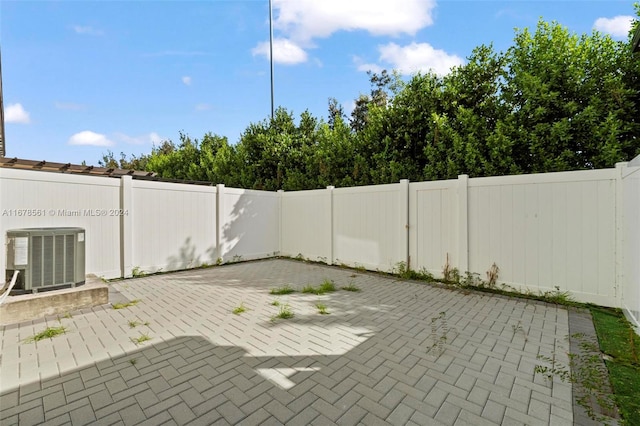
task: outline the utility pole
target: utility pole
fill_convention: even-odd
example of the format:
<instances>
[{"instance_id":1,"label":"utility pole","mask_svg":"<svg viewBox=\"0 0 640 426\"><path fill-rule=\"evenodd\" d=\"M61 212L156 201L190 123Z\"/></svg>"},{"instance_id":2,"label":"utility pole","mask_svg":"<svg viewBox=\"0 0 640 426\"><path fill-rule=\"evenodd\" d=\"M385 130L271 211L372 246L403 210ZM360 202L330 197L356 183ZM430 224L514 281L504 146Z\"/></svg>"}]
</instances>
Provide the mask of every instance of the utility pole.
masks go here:
<instances>
[{"instance_id":1,"label":"utility pole","mask_svg":"<svg viewBox=\"0 0 640 426\"><path fill-rule=\"evenodd\" d=\"M5 148L6 144L5 139L4 112L3 100L2 83L2 77L1 56L0 52L0 157L5 157L6 153L6 149Z\"/></svg>"},{"instance_id":2,"label":"utility pole","mask_svg":"<svg viewBox=\"0 0 640 426\"><path fill-rule=\"evenodd\" d=\"M269 17L270 39L270 77L271 99L271 119L273 122L274 114L274 72L273 49L273 31L272 4L272 0L269 0Z\"/></svg>"}]
</instances>

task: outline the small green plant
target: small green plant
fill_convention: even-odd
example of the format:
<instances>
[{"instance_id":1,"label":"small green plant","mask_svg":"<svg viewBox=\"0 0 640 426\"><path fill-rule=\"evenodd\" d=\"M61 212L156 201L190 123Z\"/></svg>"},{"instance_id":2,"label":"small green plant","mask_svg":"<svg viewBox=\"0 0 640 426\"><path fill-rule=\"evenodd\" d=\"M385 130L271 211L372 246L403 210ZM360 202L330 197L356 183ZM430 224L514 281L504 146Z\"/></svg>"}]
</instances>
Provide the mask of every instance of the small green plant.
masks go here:
<instances>
[{"instance_id":1,"label":"small green plant","mask_svg":"<svg viewBox=\"0 0 640 426\"><path fill-rule=\"evenodd\" d=\"M139 321L135 320L130 320L128 321L128 325L130 328L134 328L142 324Z\"/></svg>"},{"instance_id":2,"label":"small green plant","mask_svg":"<svg viewBox=\"0 0 640 426\"><path fill-rule=\"evenodd\" d=\"M406 279L428 281L433 281L435 280L434 276L423 267L419 271L415 271L408 267L407 262L398 262L395 266L392 271L393 274L397 275L401 278Z\"/></svg>"},{"instance_id":3,"label":"small green plant","mask_svg":"<svg viewBox=\"0 0 640 426\"><path fill-rule=\"evenodd\" d=\"M277 299L273 300L270 304L273 306L280 306L281 302Z\"/></svg>"},{"instance_id":4,"label":"small green plant","mask_svg":"<svg viewBox=\"0 0 640 426\"><path fill-rule=\"evenodd\" d=\"M603 424L608 424L610 417L615 411L616 405L609 387L609 381L606 367L603 365L597 340L588 338L583 333L576 333L569 337L578 340L581 354L569 353L569 366L557 362L555 352L552 352L552 356L538 355L537 358L548 365L535 365L534 374L540 374L550 381L556 376L559 380L573 384L577 396L576 400L586 411L590 418Z\"/></svg>"},{"instance_id":5,"label":"small green plant","mask_svg":"<svg viewBox=\"0 0 640 426\"><path fill-rule=\"evenodd\" d=\"M126 303L118 303L112 304L112 308L117 310L126 308L137 305L140 301L141 300L136 299Z\"/></svg>"},{"instance_id":6,"label":"small green plant","mask_svg":"<svg viewBox=\"0 0 640 426\"><path fill-rule=\"evenodd\" d=\"M446 261L443 267L443 278L444 282L452 284L458 284L460 281L460 273L458 269L454 267L452 267L449 261L449 255L447 252L446 257Z\"/></svg>"},{"instance_id":7,"label":"small green plant","mask_svg":"<svg viewBox=\"0 0 640 426\"><path fill-rule=\"evenodd\" d=\"M294 289L287 284L278 288L273 288L270 290L270 294L273 295L285 295L290 294L295 292L295 289Z\"/></svg>"},{"instance_id":8,"label":"small green plant","mask_svg":"<svg viewBox=\"0 0 640 426\"><path fill-rule=\"evenodd\" d=\"M278 319L289 319L294 317L294 313L290 306L287 304L279 306L279 312L270 319L274 321Z\"/></svg>"},{"instance_id":9,"label":"small green plant","mask_svg":"<svg viewBox=\"0 0 640 426\"><path fill-rule=\"evenodd\" d=\"M147 275L139 266L134 266L132 269L132 275L134 278L143 277Z\"/></svg>"},{"instance_id":10,"label":"small green plant","mask_svg":"<svg viewBox=\"0 0 640 426\"><path fill-rule=\"evenodd\" d=\"M314 306L318 309L318 313L324 315L330 314L330 312L328 312L327 307L325 304L319 303Z\"/></svg>"},{"instance_id":11,"label":"small green plant","mask_svg":"<svg viewBox=\"0 0 640 426\"><path fill-rule=\"evenodd\" d=\"M356 263L354 265L354 269L362 273L362 272L366 272L366 267L364 265L360 265Z\"/></svg>"},{"instance_id":12,"label":"small green plant","mask_svg":"<svg viewBox=\"0 0 640 426\"><path fill-rule=\"evenodd\" d=\"M555 286L554 289L555 290L543 292L541 296L544 300L548 302L557 304L566 305L574 304L575 302L568 291L560 291L560 286Z\"/></svg>"},{"instance_id":13,"label":"small green plant","mask_svg":"<svg viewBox=\"0 0 640 426\"><path fill-rule=\"evenodd\" d=\"M299 253L293 258L296 260L300 261L304 261L305 259L303 255L301 254L303 253Z\"/></svg>"},{"instance_id":14,"label":"small green plant","mask_svg":"<svg viewBox=\"0 0 640 426\"><path fill-rule=\"evenodd\" d=\"M346 286L344 286L340 289L347 291L354 292L358 292L362 290L358 287L352 282L351 282Z\"/></svg>"},{"instance_id":15,"label":"small green plant","mask_svg":"<svg viewBox=\"0 0 640 426\"><path fill-rule=\"evenodd\" d=\"M519 322L517 324L513 324L511 325L513 332L514 337L516 333L521 332L524 338L524 342L528 342L528 336L522 325L521 321L517 321Z\"/></svg>"},{"instance_id":16,"label":"small green plant","mask_svg":"<svg viewBox=\"0 0 640 426\"><path fill-rule=\"evenodd\" d=\"M216 265L218 266L222 265L223 261L224 260L220 257L219 256L216 260Z\"/></svg>"},{"instance_id":17,"label":"small green plant","mask_svg":"<svg viewBox=\"0 0 640 426\"><path fill-rule=\"evenodd\" d=\"M66 312L63 316L64 319L72 319L73 317L71 313L70 312Z\"/></svg>"},{"instance_id":18,"label":"small green plant","mask_svg":"<svg viewBox=\"0 0 640 426\"><path fill-rule=\"evenodd\" d=\"M430 339L432 343L430 347L427 348L427 353L432 353L437 358L444 353L446 344L449 338L449 334L456 331L453 329L449 329L446 312L442 311L435 317L431 317L430 332Z\"/></svg>"},{"instance_id":19,"label":"small green plant","mask_svg":"<svg viewBox=\"0 0 640 426\"><path fill-rule=\"evenodd\" d=\"M241 262L243 259L242 255L234 255L232 258L231 263L234 263Z\"/></svg>"},{"instance_id":20,"label":"small green plant","mask_svg":"<svg viewBox=\"0 0 640 426\"><path fill-rule=\"evenodd\" d=\"M335 292L337 289L334 282L325 278L324 282L317 287L314 287L310 285L305 286L302 290L303 293L309 293L318 295L322 295L329 292Z\"/></svg>"},{"instance_id":21,"label":"small green plant","mask_svg":"<svg viewBox=\"0 0 640 426\"><path fill-rule=\"evenodd\" d=\"M307 285L302 288L301 292L307 294L318 294L317 291L319 290L315 289L312 285Z\"/></svg>"},{"instance_id":22,"label":"small green plant","mask_svg":"<svg viewBox=\"0 0 640 426\"><path fill-rule=\"evenodd\" d=\"M135 366L137 363L137 359L135 358L133 358L129 360L130 364L133 366Z\"/></svg>"},{"instance_id":23,"label":"small green plant","mask_svg":"<svg viewBox=\"0 0 640 426\"><path fill-rule=\"evenodd\" d=\"M467 271L464 278L463 278L461 282L462 286L467 287L475 287L480 288L484 287L484 283L480 277L480 275L476 273L472 273L468 271Z\"/></svg>"},{"instance_id":24,"label":"small green plant","mask_svg":"<svg viewBox=\"0 0 640 426\"><path fill-rule=\"evenodd\" d=\"M232 311L233 314L238 315L239 315L247 311L247 309L244 305L244 303L241 303L239 306L235 307Z\"/></svg>"},{"instance_id":25,"label":"small green plant","mask_svg":"<svg viewBox=\"0 0 640 426\"><path fill-rule=\"evenodd\" d=\"M144 333L140 333L142 334L136 338L131 338L131 341L137 345L140 345L147 341L151 340L151 338L148 334Z\"/></svg>"},{"instance_id":26,"label":"small green plant","mask_svg":"<svg viewBox=\"0 0 640 426\"><path fill-rule=\"evenodd\" d=\"M25 338L25 343L37 342L47 338L51 339L59 335L67 333L67 328L63 326L59 326L57 327L48 327L42 331L26 339Z\"/></svg>"}]
</instances>

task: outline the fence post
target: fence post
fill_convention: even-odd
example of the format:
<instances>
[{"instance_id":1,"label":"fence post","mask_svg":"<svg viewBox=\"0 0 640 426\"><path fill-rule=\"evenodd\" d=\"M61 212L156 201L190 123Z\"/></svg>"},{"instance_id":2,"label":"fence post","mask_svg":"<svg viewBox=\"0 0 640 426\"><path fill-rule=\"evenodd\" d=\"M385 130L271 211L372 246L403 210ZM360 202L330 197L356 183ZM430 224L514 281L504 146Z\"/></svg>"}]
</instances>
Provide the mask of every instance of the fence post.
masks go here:
<instances>
[{"instance_id":1,"label":"fence post","mask_svg":"<svg viewBox=\"0 0 640 426\"><path fill-rule=\"evenodd\" d=\"M616 223L615 228L615 272L614 297L618 307L622 307L622 301L624 296L625 264L625 228L624 223L625 219L624 214L624 199L623 176L626 170L628 162L615 163L615 219Z\"/></svg>"},{"instance_id":2,"label":"fence post","mask_svg":"<svg viewBox=\"0 0 640 426\"><path fill-rule=\"evenodd\" d=\"M462 274L469 270L468 223L468 191L469 175L458 175L458 188L457 192L458 206L458 243L457 266L458 270Z\"/></svg>"},{"instance_id":3,"label":"fence post","mask_svg":"<svg viewBox=\"0 0 640 426\"><path fill-rule=\"evenodd\" d=\"M224 241L223 237L224 227L223 219L224 213L224 194L225 184L217 184L216 187L216 242L217 262L224 262Z\"/></svg>"},{"instance_id":4,"label":"fence post","mask_svg":"<svg viewBox=\"0 0 640 426\"><path fill-rule=\"evenodd\" d=\"M120 250L121 272L121 276L125 278L132 276L133 260L133 217L134 211L132 189L133 183L132 176L121 176L120 195L120 209L127 214L120 215L120 237L121 245Z\"/></svg>"},{"instance_id":5,"label":"fence post","mask_svg":"<svg viewBox=\"0 0 640 426\"><path fill-rule=\"evenodd\" d=\"M284 190L280 189L281 190L277 190L278 198L278 207L279 211L278 216L279 220L278 241L278 255L280 255L282 251L282 245L283 223L283 218L282 220L283 212L283 202Z\"/></svg>"},{"instance_id":6,"label":"fence post","mask_svg":"<svg viewBox=\"0 0 640 426\"><path fill-rule=\"evenodd\" d=\"M409 215L409 179L402 179L400 182L400 192L399 196L400 200L399 204L400 229L399 229L401 237L399 243L400 245L399 262L404 262L407 269L411 269L411 261L409 253L409 234L410 230Z\"/></svg>"},{"instance_id":7,"label":"fence post","mask_svg":"<svg viewBox=\"0 0 640 426\"><path fill-rule=\"evenodd\" d=\"M331 266L334 262L334 223L333 216L334 218L333 207L333 190L336 188L333 186L327 186L326 188L328 192L329 202L329 214L330 222L328 250L329 255L327 259L327 264Z\"/></svg>"}]
</instances>

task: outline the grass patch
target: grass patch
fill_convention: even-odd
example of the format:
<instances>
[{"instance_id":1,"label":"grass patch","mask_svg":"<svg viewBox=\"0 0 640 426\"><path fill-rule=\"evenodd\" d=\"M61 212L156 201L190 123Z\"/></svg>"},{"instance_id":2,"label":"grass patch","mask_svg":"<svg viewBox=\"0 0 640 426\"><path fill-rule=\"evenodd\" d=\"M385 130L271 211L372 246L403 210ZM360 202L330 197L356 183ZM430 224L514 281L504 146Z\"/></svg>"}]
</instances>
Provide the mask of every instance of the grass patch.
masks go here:
<instances>
[{"instance_id":1,"label":"grass patch","mask_svg":"<svg viewBox=\"0 0 640 426\"><path fill-rule=\"evenodd\" d=\"M285 295L290 294L295 292L295 289L291 288L289 285L285 285L277 288L273 288L270 290L270 294L275 295Z\"/></svg>"},{"instance_id":2,"label":"grass patch","mask_svg":"<svg viewBox=\"0 0 640 426\"><path fill-rule=\"evenodd\" d=\"M278 300L277 299L273 300L270 304L273 306L280 306L281 304L282 303Z\"/></svg>"},{"instance_id":3,"label":"grass patch","mask_svg":"<svg viewBox=\"0 0 640 426\"><path fill-rule=\"evenodd\" d=\"M304 287L302 290L303 293L307 293L319 295L322 295L329 292L335 292L337 289L334 282L330 280L325 280L322 284L317 287L314 287L310 285Z\"/></svg>"},{"instance_id":4,"label":"grass patch","mask_svg":"<svg viewBox=\"0 0 640 426\"><path fill-rule=\"evenodd\" d=\"M25 340L25 344L26 343L36 342L47 338L52 339L52 338L62 334L66 334L67 328L63 326L59 326L57 327L48 327L44 330L32 336Z\"/></svg>"},{"instance_id":5,"label":"grass patch","mask_svg":"<svg viewBox=\"0 0 640 426\"><path fill-rule=\"evenodd\" d=\"M600 349L607 357L606 364L609 371L609 376L614 393L614 397L616 401L624 424L633 425L640 424L640 363L638 359L640 352L640 339L619 309L609 309L592 307L591 311L599 341Z\"/></svg>"},{"instance_id":6,"label":"grass patch","mask_svg":"<svg viewBox=\"0 0 640 426\"><path fill-rule=\"evenodd\" d=\"M327 309L328 309L326 305L321 303L319 303L314 306L318 309L318 313L324 315L330 314Z\"/></svg>"},{"instance_id":7,"label":"grass patch","mask_svg":"<svg viewBox=\"0 0 640 426\"><path fill-rule=\"evenodd\" d=\"M141 322L134 320L129 320L128 323L129 328L134 328L142 324L141 323Z\"/></svg>"},{"instance_id":8,"label":"grass patch","mask_svg":"<svg viewBox=\"0 0 640 426\"><path fill-rule=\"evenodd\" d=\"M353 283L354 282L352 282L348 284L350 285L344 286L340 289L347 291L354 292L358 292L362 290Z\"/></svg>"},{"instance_id":9,"label":"grass patch","mask_svg":"<svg viewBox=\"0 0 640 426\"><path fill-rule=\"evenodd\" d=\"M151 340L151 338L148 334L142 333L139 337L135 338L131 338L131 341L137 345L140 345L147 341Z\"/></svg>"},{"instance_id":10,"label":"grass patch","mask_svg":"<svg viewBox=\"0 0 640 426\"><path fill-rule=\"evenodd\" d=\"M137 304L141 301L136 299L126 303L118 303L112 304L112 308L117 310L126 308L137 305Z\"/></svg>"},{"instance_id":11,"label":"grass patch","mask_svg":"<svg viewBox=\"0 0 640 426\"><path fill-rule=\"evenodd\" d=\"M270 320L274 321L278 319L289 319L294 317L294 315L293 311L289 305L285 304L286 305L281 305L278 314L274 315Z\"/></svg>"},{"instance_id":12,"label":"grass patch","mask_svg":"<svg viewBox=\"0 0 640 426\"><path fill-rule=\"evenodd\" d=\"M242 302L239 306L235 307L232 311L233 314L238 315L239 315L247 311L247 309Z\"/></svg>"}]
</instances>

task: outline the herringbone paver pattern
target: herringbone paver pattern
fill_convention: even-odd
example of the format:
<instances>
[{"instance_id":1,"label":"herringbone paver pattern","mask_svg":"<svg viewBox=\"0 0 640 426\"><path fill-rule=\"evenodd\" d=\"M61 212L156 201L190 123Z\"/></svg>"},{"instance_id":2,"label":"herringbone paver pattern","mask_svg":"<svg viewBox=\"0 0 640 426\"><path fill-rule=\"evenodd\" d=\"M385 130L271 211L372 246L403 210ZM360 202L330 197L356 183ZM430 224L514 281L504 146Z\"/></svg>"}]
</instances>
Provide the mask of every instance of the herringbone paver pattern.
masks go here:
<instances>
[{"instance_id":1,"label":"herringbone paver pattern","mask_svg":"<svg viewBox=\"0 0 640 426\"><path fill-rule=\"evenodd\" d=\"M119 310L105 306L74 313L73 317L19 324L2 328L0 368L0 425L59 424L184 424L399 425L568 425L573 423L571 385L556 381L549 383L533 373L537 354L550 356L555 352L557 360L566 364L568 314L564 308L540 303L400 281L387 277L285 260L270 260L128 280L111 284L130 300L139 299L138 305ZM288 284L296 288L318 284L329 278L341 287L352 282L363 290L356 293L341 291L320 296L297 293L284 296L271 296L268 289ZM24 339L59 321L69 329L68 334L34 343L23 343ZM286 320L269 320L279 309L270 303L274 300L290 305L296 317ZM319 315L315 306L319 302L326 304L331 315ZM242 303L249 311L235 316L231 310ZM145 334L152 339L138 345L131 340Z\"/></svg>"}]
</instances>

